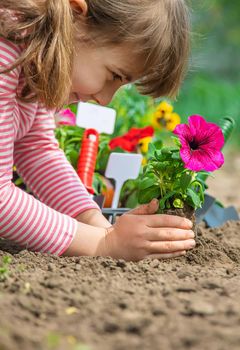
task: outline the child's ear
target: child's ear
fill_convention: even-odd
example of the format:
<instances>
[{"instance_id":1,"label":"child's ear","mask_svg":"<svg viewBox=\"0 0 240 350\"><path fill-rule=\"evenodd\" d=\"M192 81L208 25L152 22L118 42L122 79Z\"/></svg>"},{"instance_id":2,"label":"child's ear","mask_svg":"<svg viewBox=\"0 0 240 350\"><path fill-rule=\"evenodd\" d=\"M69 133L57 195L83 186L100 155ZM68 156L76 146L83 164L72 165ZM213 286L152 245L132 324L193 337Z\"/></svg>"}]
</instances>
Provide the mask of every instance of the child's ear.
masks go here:
<instances>
[{"instance_id":1,"label":"child's ear","mask_svg":"<svg viewBox=\"0 0 240 350\"><path fill-rule=\"evenodd\" d=\"M76 11L80 13L84 16L86 16L88 11L88 6L85 0L69 0L71 7Z\"/></svg>"}]
</instances>

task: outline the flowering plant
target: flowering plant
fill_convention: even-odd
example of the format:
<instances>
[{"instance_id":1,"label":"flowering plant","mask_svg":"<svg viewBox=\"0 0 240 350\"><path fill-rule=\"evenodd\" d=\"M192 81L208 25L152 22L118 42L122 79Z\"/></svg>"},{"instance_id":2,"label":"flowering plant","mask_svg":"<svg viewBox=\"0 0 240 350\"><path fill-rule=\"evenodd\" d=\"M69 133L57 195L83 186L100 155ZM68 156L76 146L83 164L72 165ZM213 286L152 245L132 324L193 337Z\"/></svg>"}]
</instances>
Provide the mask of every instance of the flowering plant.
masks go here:
<instances>
[{"instance_id":1,"label":"flowering plant","mask_svg":"<svg viewBox=\"0 0 240 350\"><path fill-rule=\"evenodd\" d=\"M157 149L152 145L150 145L151 156L149 162L144 168L141 181L139 183L139 187L138 200L140 204L149 202L154 198L158 198L160 211L165 209L176 208L183 208L186 204L195 209L202 206L204 199L204 184L198 175L215 170L221 167L224 162L223 156L221 152L224 142L224 137L220 127L215 124L207 122L202 116L194 115L189 118L189 125L183 124L177 125L173 132L178 137L174 137L175 147L164 147Z\"/></svg>"}]
</instances>

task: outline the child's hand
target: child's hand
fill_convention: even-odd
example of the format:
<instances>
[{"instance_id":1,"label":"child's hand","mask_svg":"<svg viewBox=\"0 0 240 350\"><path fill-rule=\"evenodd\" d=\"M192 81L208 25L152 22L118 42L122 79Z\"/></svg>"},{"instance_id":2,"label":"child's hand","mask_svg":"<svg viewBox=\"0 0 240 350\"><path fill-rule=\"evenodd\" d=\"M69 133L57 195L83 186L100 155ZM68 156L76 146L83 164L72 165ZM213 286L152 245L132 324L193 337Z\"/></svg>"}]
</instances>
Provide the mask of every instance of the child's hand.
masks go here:
<instances>
[{"instance_id":1,"label":"child's hand","mask_svg":"<svg viewBox=\"0 0 240 350\"><path fill-rule=\"evenodd\" d=\"M137 261L146 258L172 258L186 254L186 250L193 248L195 245L193 230L191 232L192 224L188 219L171 215L153 214L158 209L158 202L154 199L150 204L141 206L118 218L117 222L110 228L108 228L105 240L106 254L115 258L122 258L129 261L130 260Z\"/></svg>"}]
</instances>

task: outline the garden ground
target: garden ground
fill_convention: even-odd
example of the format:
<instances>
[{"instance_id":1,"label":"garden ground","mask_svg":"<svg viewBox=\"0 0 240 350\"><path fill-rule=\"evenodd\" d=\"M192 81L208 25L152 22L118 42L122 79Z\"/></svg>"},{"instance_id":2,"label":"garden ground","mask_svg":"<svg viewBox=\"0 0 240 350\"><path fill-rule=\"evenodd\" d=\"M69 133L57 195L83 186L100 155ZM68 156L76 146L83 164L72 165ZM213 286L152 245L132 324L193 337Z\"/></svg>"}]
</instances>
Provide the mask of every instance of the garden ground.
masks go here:
<instances>
[{"instance_id":1,"label":"garden ground","mask_svg":"<svg viewBox=\"0 0 240 350\"><path fill-rule=\"evenodd\" d=\"M127 263L121 260L115 261L109 258L60 258L21 250L5 241L0 241L0 258L10 254L12 261L9 266L9 277L0 283L0 350L30 349L41 350L55 349L60 350L132 350L137 349L166 350L175 349L218 350L239 349L240 339L240 305L239 301L240 279L240 222L229 222L217 229L207 229L201 224L198 230L197 247L184 257L168 261L148 260L137 263ZM216 194L225 205L233 205L240 209L238 189L240 162L240 156L227 160L223 169L218 172L214 181L210 180L210 194Z\"/></svg>"}]
</instances>

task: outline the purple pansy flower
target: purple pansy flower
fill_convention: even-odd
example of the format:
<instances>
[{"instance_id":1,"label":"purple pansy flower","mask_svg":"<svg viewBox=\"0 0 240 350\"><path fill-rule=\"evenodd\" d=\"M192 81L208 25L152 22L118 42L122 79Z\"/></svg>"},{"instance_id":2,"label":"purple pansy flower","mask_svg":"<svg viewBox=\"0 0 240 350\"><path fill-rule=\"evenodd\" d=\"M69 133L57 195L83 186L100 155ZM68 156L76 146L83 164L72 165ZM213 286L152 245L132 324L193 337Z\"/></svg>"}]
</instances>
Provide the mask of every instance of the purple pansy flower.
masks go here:
<instances>
[{"instance_id":1,"label":"purple pansy flower","mask_svg":"<svg viewBox=\"0 0 240 350\"><path fill-rule=\"evenodd\" d=\"M194 115L189 117L189 125L183 124L177 125L173 132L175 134L179 137L181 144L180 155L185 165L185 168L189 169L193 171L206 171L210 172L215 170L219 168L223 165L224 161L224 157L221 150L224 144L224 137L221 128L215 124L207 122L204 118L198 115Z\"/></svg>"}]
</instances>

